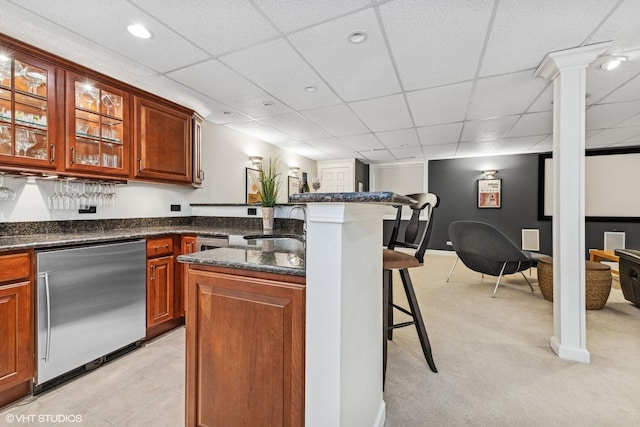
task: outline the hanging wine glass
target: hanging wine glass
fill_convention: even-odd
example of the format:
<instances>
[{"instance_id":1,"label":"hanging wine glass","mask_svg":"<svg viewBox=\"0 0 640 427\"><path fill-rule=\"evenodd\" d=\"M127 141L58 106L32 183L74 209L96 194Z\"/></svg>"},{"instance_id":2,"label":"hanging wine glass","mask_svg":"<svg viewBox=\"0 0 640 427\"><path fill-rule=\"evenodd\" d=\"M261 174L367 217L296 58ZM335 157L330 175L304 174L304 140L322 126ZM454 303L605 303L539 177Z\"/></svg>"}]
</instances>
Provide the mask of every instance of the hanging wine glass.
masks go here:
<instances>
[{"instance_id":1,"label":"hanging wine glass","mask_svg":"<svg viewBox=\"0 0 640 427\"><path fill-rule=\"evenodd\" d=\"M110 94L106 93L102 95L102 103L106 110L106 114L109 116L113 116L112 110L114 106L113 103L113 98Z\"/></svg>"},{"instance_id":2,"label":"hanging wine glass","mask_svg":"<svg viewBox=\"0 0 640 427\"><path fill-rule=\"evenodd\" d=\"M0 201L3 201L14 200L16 196L16 192L11 188L5 186L4 181L4 174L0 172Z\"/></svg>"},{"instance_id":3,"label":"hanging wine glass","mask_svg":"<svg viewBox=\"0 0 640 427\"><path fill-rule=\"evenodd\" d=\"M11 142L12 137L11 134L11 130L9 127L5 126L0 126L0 146Z\"/></svg>"},{"instance_id":4,"label":"hanging wine glass","mask_svg":"<svg viewBox=\"0 0 640 427\"><path fill-rule=\"evenodd\" d=\"M118 115L118 110L122 102L122 98L119 96L115 95L111 95L111 101L113 105L114 111L113 116L117 117L121 117L121 115Z\"/></svg>"},{"instance_id":5,"label":"hanging wine glass","mask_svg":"<svg viewBox=\"0 0 640 427\"><path fill-rule=\"evenodd\" d=\"M46 79L45 75L36 71L31 71L25 68L24 75L25 80L26 80L29 93L33 94L37 94L38 89L41 85L45 83Z\"/></svg>"}]
</instances>

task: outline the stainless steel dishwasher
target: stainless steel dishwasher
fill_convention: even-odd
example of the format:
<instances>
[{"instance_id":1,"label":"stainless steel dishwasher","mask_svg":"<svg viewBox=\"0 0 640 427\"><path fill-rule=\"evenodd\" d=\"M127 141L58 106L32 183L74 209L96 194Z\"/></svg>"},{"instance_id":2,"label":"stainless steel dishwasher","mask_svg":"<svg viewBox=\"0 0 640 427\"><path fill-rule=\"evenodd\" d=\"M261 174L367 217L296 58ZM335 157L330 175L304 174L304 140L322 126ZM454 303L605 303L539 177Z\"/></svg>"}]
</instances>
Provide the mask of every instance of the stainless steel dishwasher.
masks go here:
<instances>
[{"instance_id":1,"label":"stainless steel dishwasher","mask_svg":"<svg viewBox=\"0 0 640 427\"><path fill-rule=\"evenodd\" d=\"M37 372L34 387L34 393L40 392L88 369L97 366L125 349L139 344L146 331L146 245L144 240L132 241L49 250L37 251Z\"/></svg>"}]
</instances>

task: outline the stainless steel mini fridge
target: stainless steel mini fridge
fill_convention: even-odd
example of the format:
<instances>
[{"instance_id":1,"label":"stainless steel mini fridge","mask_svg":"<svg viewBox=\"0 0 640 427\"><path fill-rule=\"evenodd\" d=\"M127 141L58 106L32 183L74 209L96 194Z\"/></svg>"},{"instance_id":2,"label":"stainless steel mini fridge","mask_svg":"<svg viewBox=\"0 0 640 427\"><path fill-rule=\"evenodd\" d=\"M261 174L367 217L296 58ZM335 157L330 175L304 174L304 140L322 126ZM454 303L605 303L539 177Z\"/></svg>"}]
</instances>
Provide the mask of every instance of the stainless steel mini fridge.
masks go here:
<instances>
[{"instance_id":1,"label":"stainless steel mini fridge","mask_svg":"<svg viewBox=\"0 0 640 427\"><path fill-rule=\"evenodd\" d=\"M35 391L44 383L92 362L100 361L102 357L144 338L146 330L146 245L144 240L50 250L37 251L38 284L37 289L37 369Z\"/></svg>"}]
</instances>

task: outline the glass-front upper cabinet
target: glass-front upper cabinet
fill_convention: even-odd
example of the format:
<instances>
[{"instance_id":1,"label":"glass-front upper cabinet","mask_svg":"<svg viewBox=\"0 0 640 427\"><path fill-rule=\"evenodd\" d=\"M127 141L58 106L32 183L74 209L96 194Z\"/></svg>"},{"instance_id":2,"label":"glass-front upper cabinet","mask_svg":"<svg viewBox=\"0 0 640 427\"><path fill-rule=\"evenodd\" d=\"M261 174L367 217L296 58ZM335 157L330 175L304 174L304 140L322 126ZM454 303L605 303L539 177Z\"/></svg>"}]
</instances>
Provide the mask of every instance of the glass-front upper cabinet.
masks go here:
<instances>
[{"instance_id":1,"label":"glass-front upper cabinet","mask_svg":"<svg viewBox=\"0 0 640 427\"><path fill-rule=\"evenodd\" d=\"M0 51L0 164L55 168L55 144L57 139L53 129L55 121L55 77L56 69L53 65L16 53L10 56Z\"/></svg>"},{"instance_id":2,"label":"glass-front upper cabinet","mask_svg":"<svg viewBox=\"0 0 640 427\"><path fill-rule=\"evenodd\" d=\"M101 174L116 175L129 175L129 97L126 92L100 83L95 82L68 72L67 83L67 147L66 166L67 170L97 171Z\"/></svg>"}]
</instances>

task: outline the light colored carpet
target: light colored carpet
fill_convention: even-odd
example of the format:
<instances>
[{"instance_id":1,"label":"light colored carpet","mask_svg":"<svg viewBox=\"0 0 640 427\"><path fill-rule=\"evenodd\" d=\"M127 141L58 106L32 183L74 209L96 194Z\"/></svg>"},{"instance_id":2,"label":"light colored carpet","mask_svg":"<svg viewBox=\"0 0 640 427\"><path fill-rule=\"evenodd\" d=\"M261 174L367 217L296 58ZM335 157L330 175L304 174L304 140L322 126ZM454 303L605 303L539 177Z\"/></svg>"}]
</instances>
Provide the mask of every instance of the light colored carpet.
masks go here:
<instances>
[{"instance_id":1,"label":"light colored carpet","mask_svg":"<svg viewBox=\"0 0 640 427\"><path fill-rule=\"evenodd\" d=\"M552 303L544 300L538 289L535 268L530 279L536 291L532 293L521 275L512 275L502 282L495 299L491 296L496 279L471 271L459 262L448 284L446 278L455 258L447 255L431 254L426 257L424 267L412 269L411 274L429 336L439 373L432 373L426 364L413 326L396 330L393 341L389 343L387 379L384 396L387 407L387 427L420 426L640 426L640 310L624 299L619 288L613 288L604 310L587 310L587 347L591 356L591 364L586 364L559 359L548 345L553 334ZM396 301L405 295L398 275L394 279Z\"/></svg>"}]
</instances>

